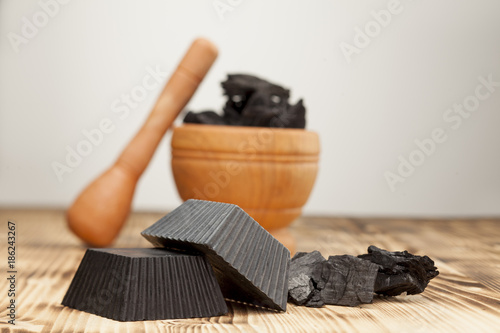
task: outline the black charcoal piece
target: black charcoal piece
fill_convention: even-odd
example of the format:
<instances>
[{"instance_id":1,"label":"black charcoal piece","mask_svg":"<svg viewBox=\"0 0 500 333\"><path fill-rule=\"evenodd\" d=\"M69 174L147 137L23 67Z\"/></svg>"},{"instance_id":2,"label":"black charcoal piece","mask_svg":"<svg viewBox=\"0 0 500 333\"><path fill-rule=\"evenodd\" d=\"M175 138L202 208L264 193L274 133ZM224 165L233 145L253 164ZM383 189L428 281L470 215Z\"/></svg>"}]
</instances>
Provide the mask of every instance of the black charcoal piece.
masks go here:
<instances>
[{"instance_id":1,"label":"black charcoal piece","mask_svg":"<svg viewBox=\"0 0 500 333\"><path fill-rule=\"evenodd\" d=\"M267 127L298 128L305 128L305 107L300 99L294 106L288 103L290 91L280 86L251 75L239 74L231 74L222 84L227 100L223 110L223 117L212 111L205 111L200 113L188 112L184 119L185 123L194 123L220 125L252 126Z\"/></svg>"},{"instance_id":2,"label":"black charcoal piece","mask_svg":"<svg viewBox=\"0 0 500 333\"><path fill-rule=\"evenodd\" d=\"M185 123L212 124L213 125L226 125L226 124L225 120L216 113L212 111L204 111L199 113L188 112L185 117L184 120Z\"/></svg>"},{"instance_id":3,"label":"black charcoal piece","mask_svg":"<svg viewBox=\"0 0 500 333\"><path fill-rule=\"evenodd\" d=\"M300 252L295 254L290 263L288 289L289 289L288 296L291 301L298 305L304 305L308 302L307 306L314 307L322 307L322 300L318 299L320 293L314 293L316 289L313 283L312 276L314 270L317 264L327 261L317 250L310 253Z\"/></svg>"},{"instance_id":4,"label":"black charcoal piece","mask_svg":"<svg viewBox=\"0 0 500 333\"><path fill-rule=\"evenodd\" d=\"M203 253L212 265L223 294L226 298L276 310L286 310L288 278L288 269L290 258L290 252L237 205L207 201L190 199L142 232L143 236L155 246L186 251L193 253Z\"/></svg>"},{"instance_id":5,"label":"black charcoal piece","mask_svg":"<svg viewBox=\"0 0 500 333\"><path fill-rule=\"evenodd\" d=\"M217 316L227 313L227 307L211 266L202 255L193 255L159 249L145 248L125 248L123 249L88 249L85 254L64 298L62 304L69 307L119 321L158 320L184 318Z\"/></svg>"},{"instance_id":6,"label":"black charcoal piece","mask_svg":"<svg viewBox=\"0 0 500 333\"><path fill-rule=\"evenodd\" d=\"M327 259L330 266L324 265L322 275L325 276L329 273L329 278L324 284L321 289L321 295L325 304L351 306L356 306L360 304L372 303L373 299L375 281L378 269L377 265L350 255L341 255L337 256L331 256ZM316 278L315 274L312 279Z\"/></svg>"},{"instance_id":7,"label":"black charcoal piece","mask_svg":"<svg viewBox=\"0 0 500 333\"><path fill-rule=\"evenodd\" d=\"M437 276L439 273L434 265L434 261L427 256L418 256L411 254L406 251L398 252L391 252L384 250L372 245L368 249L368 254L358 255L359 258L372 262L380 266L375 283L375 293L391 296L395 296L405 292L408 294L417 294L423 292L431 279Z\"/></svg>"},{"instance_id":8,"label":"black charcoal piece","mask_svg":"<svg viewBox=\"0 0 500 333\"><path fill-rule=\"evenodd\" d=\"M335 305L356 306L363 303L371 303L373 299L374 285L378 269L378 265L372 263L349 255L335 256L330 256L327 261L318 251L308 253L298 253L292 259L290 264L289 281L289 299L296 304L311 307L320 307L326 304Z\"/></svg>"}]
</instances>

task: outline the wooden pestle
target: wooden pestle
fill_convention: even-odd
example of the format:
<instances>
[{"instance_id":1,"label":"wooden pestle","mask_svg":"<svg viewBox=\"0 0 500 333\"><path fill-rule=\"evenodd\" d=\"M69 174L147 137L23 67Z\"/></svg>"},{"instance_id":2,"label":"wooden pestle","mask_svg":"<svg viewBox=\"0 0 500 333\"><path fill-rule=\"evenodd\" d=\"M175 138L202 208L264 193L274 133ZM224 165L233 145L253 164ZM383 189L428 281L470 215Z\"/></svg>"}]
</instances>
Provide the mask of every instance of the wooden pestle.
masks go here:
<instances>
[{"instance_id":1,"label":"wooden pestle","mask_svg":"<svg viewBox=\"0 0 500 333\"><path fill-rule=\"evenodd\" d=\"M103 247L112 243L123 225L129 213L136 185L138 180L147 166L164 134L190 99L217 57L218 52L216 47L209 41L201 38L194 41L165 86L148 118L136 135L125 148L113 166L96 179L83 190L68 210L66 215L69 228L79 237L92 246Z\"/></svg>"}]
</instances>

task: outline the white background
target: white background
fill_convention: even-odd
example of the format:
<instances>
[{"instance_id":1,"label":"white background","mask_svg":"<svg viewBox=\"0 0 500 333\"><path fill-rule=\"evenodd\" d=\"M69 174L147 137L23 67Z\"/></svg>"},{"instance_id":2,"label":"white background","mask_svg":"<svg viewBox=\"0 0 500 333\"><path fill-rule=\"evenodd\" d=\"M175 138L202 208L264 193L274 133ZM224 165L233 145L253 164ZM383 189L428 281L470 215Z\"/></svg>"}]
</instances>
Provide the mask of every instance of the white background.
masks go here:
<instances>
[{"instance_id":1,"label":"white background","mask_svg":"<svg viewBox=\"0 0 500 333\"><path fill-rule=\"evenodd\" d=\"M160 89L151 92L126 119L120 120L111 108L112 102L141 83L148 67L159 67L170 74L192 40L203 35L218 45L221 55L187 108L195 110L220 109L224 101L220 84L227 73L245 72L257 75L290 88L293 102L302 97L308 110L306 127L320 134L322 148L319 177L305 210L309 214L413 216L484 216L500 214L500 87L488 98L455 130L442 118L445 111L474 93L480 75L500 83L500 1L417 1L401 0L400 13L392 16L390 23L348 62L340 47L342 42L354 45L355 27L362 29L373 19L371 12L386 9L390 1L228 1L234 6L220 17L211 0L188 1L74 0L60 6L59 10L37 34L15 49L7 36L22 35L23 16L33 23L33 16L42 10L38 1L2 0L0 6L0 207L67 207L82 188L111 164L145 119ZM165 211L181 204L170 172L170 138L167 134L138 186L134 203L135 210ZM66 146L75 147L84 137L81 130L96 128L102 118L111 118L117 127L60 183L50 165L55 161L64 163ZM399 154L406 157L417 148L413 140L429 138L434 128L443 128L448 138L404 181L391 190L384 176L385 171L397 172Z\"/></svg>"}]
</instances>

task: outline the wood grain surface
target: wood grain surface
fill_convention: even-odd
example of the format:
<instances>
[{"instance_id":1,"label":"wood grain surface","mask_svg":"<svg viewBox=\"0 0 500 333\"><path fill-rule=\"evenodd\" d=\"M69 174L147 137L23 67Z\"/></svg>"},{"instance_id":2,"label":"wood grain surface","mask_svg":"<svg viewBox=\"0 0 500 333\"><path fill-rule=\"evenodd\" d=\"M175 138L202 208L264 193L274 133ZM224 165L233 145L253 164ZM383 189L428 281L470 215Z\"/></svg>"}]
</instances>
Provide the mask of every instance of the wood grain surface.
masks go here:
<instances>
[{"instance_id":1,"label":"wood grain surface","mask_svg":"<svg viewBox=\"0 0 500 333\"><path fill-rule=\"evenodd\" d=\"M440 273L421 295L390 297L376 296L373 303L355 307L326 306L318 309L295 306L289 303L287 313L276 313L229 302L229 314L220 317L123 323L63 307L60 303L86 249L67 229L62 211L0 211L1 262L0 291L0 325L3 332L258 332L500 332L500 219L466 220L366 219L302 217L292 225L291 232L296 238L298 251L320 250L324 256L336 254L361 254L371 244L390 250L407 250L416 254L427 254L435 261ZM15 327L7 323L7 219L16 221L17 283L17 318ZM164 214L142 213L132 214L114 247L150 247L148 243L140 236L140 232Z\"/></svg>"}]
</instances>

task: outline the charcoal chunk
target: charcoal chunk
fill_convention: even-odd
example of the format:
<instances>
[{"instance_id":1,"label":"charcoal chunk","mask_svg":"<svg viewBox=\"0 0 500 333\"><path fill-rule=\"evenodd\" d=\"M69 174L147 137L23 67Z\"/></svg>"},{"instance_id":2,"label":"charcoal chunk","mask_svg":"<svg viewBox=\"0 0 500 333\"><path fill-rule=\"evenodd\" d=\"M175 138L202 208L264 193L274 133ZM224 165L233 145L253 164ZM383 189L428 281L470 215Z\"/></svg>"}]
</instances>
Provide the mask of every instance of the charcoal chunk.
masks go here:
<instances>
[{"instance_id":1,"label":"charcoal chunk","mask_svg":"<svg viewBox=\"0 0 500 333\"><path fill-rule=\"evenodd\" d=\"M375 283L375 293L391 296L397 296L404 292L408 294L417 294L423 292L431 279L437 276L439 273L434 265L434 261L427 256L420 256L411 254L406 251L391 252L384 250L372 245L368 249L368 254L360 255L357 257L379 265L377 276Z\"/></svg>"},{"instance_id":2,"label":"charcoal chunk","mask_svg":"<svg viewBox=\"0 0 500 333\"><path fill-rule=\"evenodd\" d=\"M218 114L212 111L204 111L199 113L195 113L190 111L185 115L184 122L189 123L208 124L221 125L225 125L226 123L224 119Z\"/></svg>"},{"instance_id":3,"label":"charcoal chunk","mask_svg":"<svg viewBox=\"0 0 500 333\"><path fill-rule=\"evenodd\" d=\"M223 294L226 298L280 311L286 311L288 284L288 271L290 259L290 252L285 247L239 207L232 204L190 199L143 231L142 235L155 246L186 251L190 253L203 253L212 266Z\"/></svg>"},{"instance_id":4,"label":"charcoal chunk","mask_svg":"<svg viewBox=\"0 0 500 333\"><path fill-rule=\"evenodd\" d=\"M365 303L372 303L373 299L375 281L378 269L377 265L350 255L342 255L338 256L330 256L327 263L331 265L329 273L330 277L321 291L322 297L326 304L350 306L356 306Z\"/></svg>"},{"instance_id":5,"label":"charcoal chunk","mask_svg":"<svg viewBox=\"0 0 500 333\"><path fill-rule=\"evenodd\" d=\"M350 255L332 256L327 260L317 251L309 253L299 253L293 257L290 265L289 282L289 300L298 305L304 305L310 307L320 307L326 304L335 305L356 306L363 303L371 303L373 299L374 287L375 280L379 266L368 261Z\"/></svg>"},{"instance_id":6,"label":"charcoal chunk","mask_svg":"<svg viewBox=\"0 0 500 333\"><path fill-rule=\"evenodd\" d=\"M300 252L293 257L290 263L288 288L289 292L289 299L296 304L303 305L310 300L315 289L312 278L313 272L315 270L315 266L319 263L326 262L326 259L317 250L310 253ZM309 306L314 307L313 303L309 303ZM320 297L318 293L316 297ZM319 307L323 305L322 303Z\"/></svg>"},{"instance_id":7,"label":"charcoal chunk","mask_svg":"<svg viewBox=\"0 0 500 333\"><path fill-rule=\"evenodd\" d=\"M251 126L266 127L297 128L305 128L306 123L305 118L305 108L301 99L295 105L291 105L288 101L290 96L289 90L252 75L240 74L230 74L226 81L222 82L224 93L227 97L222 116L212 111L205 111L200 113L188 112L184 119L184 123L193 123L219 125Z\"/></svg>"},{"instance_id":8,"label":"charcoal chunk","mask_svg":"<svg viewBox=\"0 0 500 333\"><path fill-rule=\"evenodd\" d=\"M307 253L301 252L296 254L291 260L289 277L289 300L296 304L312 307L320 307L325 304L351 306L372 302L374 293L395 296L405 292L409 294L422 293L430 280L439 274L432 260L426 256L415 256L406 251L398 252L390 252L370 245L366 254L355 257L350 255L330 256L326 261L318 251Z\"/></svg>"},{"instance_id":9,"label":"charcoal chunk","mask_svg":"<svg viewBox=\"0 0 500 333\"><path fill-rule=\"evenodd\" d=\"M325 303L322 297L321 292L320 290L316 289L314 289L310 295L309 298L305 304L305 306L310 307L314 307L319 308L317 307L322 307Z\"/></svg>"}]
</instances>

